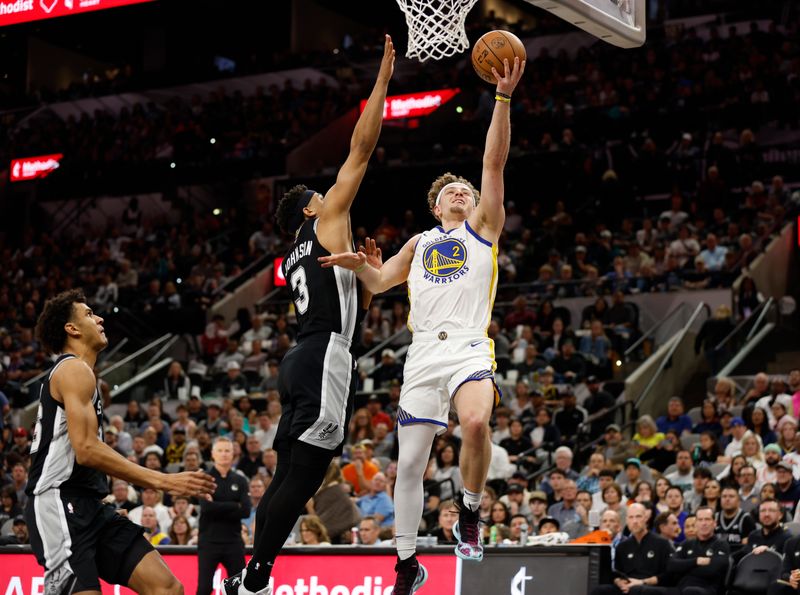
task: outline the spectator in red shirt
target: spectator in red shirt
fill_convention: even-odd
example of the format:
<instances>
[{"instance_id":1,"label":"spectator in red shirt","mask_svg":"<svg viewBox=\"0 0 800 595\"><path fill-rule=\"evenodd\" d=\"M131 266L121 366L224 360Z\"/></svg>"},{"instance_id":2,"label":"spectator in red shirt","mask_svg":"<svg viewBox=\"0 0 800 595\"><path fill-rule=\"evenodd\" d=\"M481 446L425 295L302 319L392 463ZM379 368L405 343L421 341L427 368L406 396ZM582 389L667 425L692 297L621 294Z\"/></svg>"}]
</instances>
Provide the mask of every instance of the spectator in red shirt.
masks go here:
<instances>
[{"instance_id":1,"label":"spectator in red shirt","mask_svg":"<svg viewBox=\"0 0 800 595\"><path fill-rule=\"evenodd\" d=\"M368 399L366 407L371 416L371 422L373 427L377 426L380 423L385 423L389 428L393 427L393 421L390 415L384 412L381 400L379 396L373 393Z\"/></svg>"}]
</instances>

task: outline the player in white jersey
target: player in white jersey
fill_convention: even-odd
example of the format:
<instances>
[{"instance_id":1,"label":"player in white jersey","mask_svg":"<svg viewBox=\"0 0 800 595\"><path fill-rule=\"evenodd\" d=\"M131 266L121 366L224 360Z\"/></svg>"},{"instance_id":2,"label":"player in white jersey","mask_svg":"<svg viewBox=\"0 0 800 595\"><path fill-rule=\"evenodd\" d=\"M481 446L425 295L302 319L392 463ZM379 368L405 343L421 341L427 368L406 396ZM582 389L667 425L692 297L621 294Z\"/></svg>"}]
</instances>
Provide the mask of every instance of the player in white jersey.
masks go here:
<instances>
[{"instance_id":1,"label":"player in white jersey","mask_svg":"<svg viewBox=\"0 0 800 595\"><path fill-rule=\"evenodd\" d=\"M464 560L482 560L483 552L480 537L478 508L491 457L489 419L499 396L494 380L493 342L487 335L497 282L497 243L505 221L503 172L510 146L510 98L525 69L517 58L511 66L506 60L503 76L494 71L497 82L496 102L486 141L480 194L468 180L447 173L434 182L428 195L430 210L442 225L411 238L397 254L381 265L374 241L368 239L366 250L320 258L324 266L340 266L354 270L370 292L377 294L408 281L410 305L409 325L414 336L406 360L398 417L399 457L395 496L397 558L395 595L408 595L421 587L428 574L415 558L417 530L423 507L422 482L434 437L446 430L451 401L458 415L462 431L460 468L465 491L454 532L459 540L455 553Z\"/></svg>"}]
</instances>

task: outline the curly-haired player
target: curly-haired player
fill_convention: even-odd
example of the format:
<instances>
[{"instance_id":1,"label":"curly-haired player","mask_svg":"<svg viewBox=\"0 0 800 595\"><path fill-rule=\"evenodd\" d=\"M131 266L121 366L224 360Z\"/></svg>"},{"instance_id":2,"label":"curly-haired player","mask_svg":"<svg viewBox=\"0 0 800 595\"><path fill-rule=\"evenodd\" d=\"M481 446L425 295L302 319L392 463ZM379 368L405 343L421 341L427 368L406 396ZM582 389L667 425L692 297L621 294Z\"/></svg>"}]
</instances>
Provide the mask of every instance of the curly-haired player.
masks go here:
<instances>
[{"instance_id":1,"label":"curly-haired player","mask_svg":"<svg viewBox=\"0 0 800 595\"><path fill-rule=\"evenodd\" d=\"M491 457L489 418L500 396L495 385L493 343L487 334L497 282L497 243L505 221L503 172L510 144L510 97L525 68L516 57L512 68L506 60L504 76L493 70L497 83L496 103L486 142L481 183L482 198L470 182L447 173L435 181L429 193L429 206L441 225L411 238L394 257L377 269L368 254L376 250L373 241L367 241L367 252L339 254L320 259L325 265L351 268L370 291L376 294L408 281L410 306L409 325L414 335L406 360L398 413L399 433L399 460L395 492L396 540L398 555L395 595L407 595L418 590L428 575L415 556L417 530L423 507L422 480L434 436L445 431L452 400L462 427L461 473L465 490L459 520L453 530L459 540L455 552L462 560L482 560L478 508Z\"/></svg>"}]
</instances>

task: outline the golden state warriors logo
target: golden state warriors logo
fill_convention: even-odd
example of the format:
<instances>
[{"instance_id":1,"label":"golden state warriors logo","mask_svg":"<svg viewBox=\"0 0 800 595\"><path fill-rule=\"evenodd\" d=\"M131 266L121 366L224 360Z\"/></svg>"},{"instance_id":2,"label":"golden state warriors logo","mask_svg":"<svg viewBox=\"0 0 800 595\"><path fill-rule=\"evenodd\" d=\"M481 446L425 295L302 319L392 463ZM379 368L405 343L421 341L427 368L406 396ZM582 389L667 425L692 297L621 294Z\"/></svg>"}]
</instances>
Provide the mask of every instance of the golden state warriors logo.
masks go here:
<instances>
[{"instance_id":1,"label":"golden state warriors logo","mask_svg":"<svg viewBox=\"0 0 800 595\"><path fill-rule=\"evenodd\" d=\"M465 245L460 239L448 238L432 243L426 247L423 254L423 265L426 272L425 278L438 283L446 283L454 280L469 269L465 268L467 254Z\"/></svg>"}]
</instances>

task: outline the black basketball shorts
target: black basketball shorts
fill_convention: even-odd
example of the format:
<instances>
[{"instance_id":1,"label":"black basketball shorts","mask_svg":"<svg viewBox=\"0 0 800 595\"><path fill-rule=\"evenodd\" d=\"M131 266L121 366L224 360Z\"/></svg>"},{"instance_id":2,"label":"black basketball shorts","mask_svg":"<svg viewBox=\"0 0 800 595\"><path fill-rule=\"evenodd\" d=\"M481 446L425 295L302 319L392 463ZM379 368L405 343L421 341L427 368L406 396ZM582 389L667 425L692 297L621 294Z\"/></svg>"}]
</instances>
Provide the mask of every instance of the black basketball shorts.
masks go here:
<instances>
[{"instance_id":1,"label":"black basketball shorts","mask_svg":"<svg viewBox=\"0 0 800 595\"><path fill-rule=\"evenodd\" d=\"M334 333L318 333L301 338L296 346L289 351L281 362L278 383L282 408L282 413L275 439L276 449L293 439L340 454L353 408L356 385L355 362L350 352L350 341L344 336Z\"/></svg>"},{"instance_id":2,"label":"black basketball shorts","mask_svg":"<svg viewBox=\"0 0 800 595\"><path fill-rule=\"evenodd\" d=\"M97 498L61 494L59 489L50 489L40 495L30 497L25 512L26 519L29 529L31 546L38 561L46 570L46 583L48 574L66 568L75 575L75 585L71 592L100 591L100 578L111 584L127 585L133 571L144 556L154 548L143 536L143 528L118 513L111 504L104 504Z\"/></svg>"}]
</instances>

